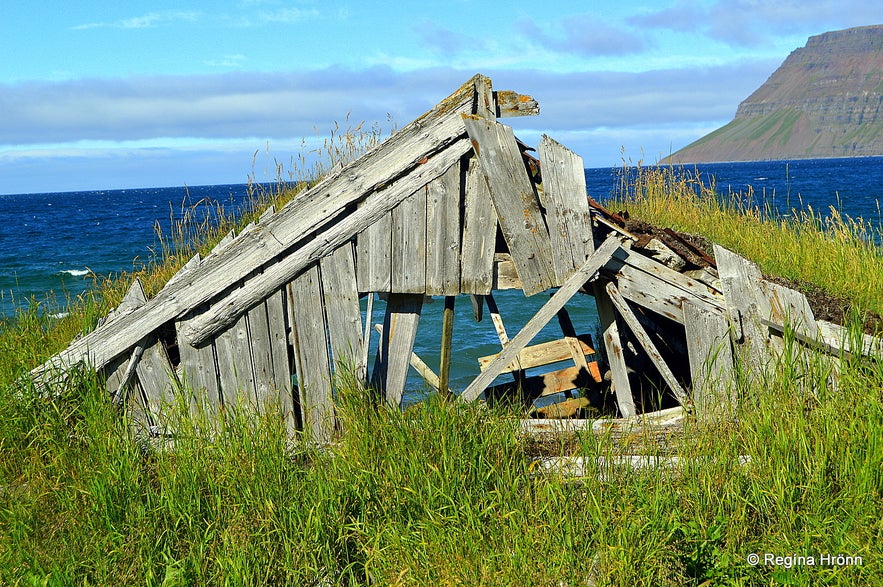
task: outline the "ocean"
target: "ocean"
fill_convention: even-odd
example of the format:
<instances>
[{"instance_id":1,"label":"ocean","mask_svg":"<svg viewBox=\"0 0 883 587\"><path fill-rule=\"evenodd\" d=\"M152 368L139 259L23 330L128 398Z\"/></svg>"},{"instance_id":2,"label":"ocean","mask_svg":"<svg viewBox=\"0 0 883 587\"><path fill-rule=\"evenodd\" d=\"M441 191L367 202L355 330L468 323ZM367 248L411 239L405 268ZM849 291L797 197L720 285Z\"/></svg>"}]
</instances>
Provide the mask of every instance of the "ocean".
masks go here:
<instances>
[{"instance_id":1,"label":"ocean","mask_svg":"<svg viewBox=\"0 0 883 587\"><path fill-rule=\"evenodd\" d=\"M156 226L167 235L172 222L187 206L200 201L216 201L230 211L238 210L248 202L247 184L226 185L10 195L0 195L0 317L11 317L19 309L38 302L46 313L63 314L66 304L88 289L96 277L128 271L161 252ZM783 213L806 206L825 215L831 206L854 218L862 217L878 229L883 226L883 158L862 158L708 164L685 167L684 173L698 173L705 181L714 178L719 194L738 193L753 188L755 205L769 204ZM454 352L452 367L452 387L463 389L477 369L476 357L499 351L499 341L488 317L476 324L467 298L461 298L455 311ZM495 295L510 336L514 335L547 299L543 293L526 299L520 292L508 291ZM442 302L425 304L415 352L434 368L438 365ZM616 194L622 173L620 168L586 169L587 192L602 202ZM591 298L585 297L585 303L572 304L571 317L579 333L595 334L597 319ZM537 337L537 341L561 337L555 321ZM383 303L375 304L374 322L382 321ZM419 387L419 378L408 384Z\"/></svg>"}]
</instances>

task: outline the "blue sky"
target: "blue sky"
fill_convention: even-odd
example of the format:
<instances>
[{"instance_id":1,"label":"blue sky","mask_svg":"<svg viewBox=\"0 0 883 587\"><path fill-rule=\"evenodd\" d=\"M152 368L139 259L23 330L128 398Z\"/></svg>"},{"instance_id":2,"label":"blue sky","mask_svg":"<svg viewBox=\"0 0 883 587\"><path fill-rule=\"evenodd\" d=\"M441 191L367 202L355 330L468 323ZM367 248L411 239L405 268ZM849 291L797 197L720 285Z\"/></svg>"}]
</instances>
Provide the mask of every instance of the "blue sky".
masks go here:
<instances>
[{"instance_id":1,"label":"blue sky","mask_svg":"<svg viewBox=\"0 0 883 587\"><path fill-rule=\"evenodd\" d=\"M790 52L804 45L810 35L849 27L883 23L883 5L865 0L663 0L628 2L433 0L410 2L267 0L118 2L6 0L0 34L0 194L246 182L250 173L258 180L273 179L276 161L287 162L328 134L336 121L405 125L478 72L491 76L496 87L533 95L541 105L540 117L505 120L530 145L546 132L581 155L587 167L617 166L623 159L651 163L731 120L740 101L761 85Z\"/></svg>"}]
</instances>

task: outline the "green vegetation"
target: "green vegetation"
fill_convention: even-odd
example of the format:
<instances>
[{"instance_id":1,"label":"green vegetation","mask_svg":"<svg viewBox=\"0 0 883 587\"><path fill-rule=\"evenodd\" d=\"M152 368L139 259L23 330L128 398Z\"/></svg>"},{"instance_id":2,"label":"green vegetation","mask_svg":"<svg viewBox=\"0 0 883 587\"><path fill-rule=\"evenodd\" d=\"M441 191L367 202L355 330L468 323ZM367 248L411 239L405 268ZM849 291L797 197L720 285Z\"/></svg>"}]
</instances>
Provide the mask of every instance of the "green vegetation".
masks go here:
<instances>
[{"instance_id":1,"label":"green vegetation","mask_svg":"<svg viewBox=\"0 0 883 587\"><path fill-rule=\"evenodd\" d=\"M15 383L19 376L64 345L78 329L89 328L125 291L125 282L103 283L63 321L53 321L34 309L24 312L0 334L0 583L28 585L107 584L354 585L832 585L883 584L883 404L883 363L844 357L836 390L827 385L830 368L824 361L783 362L753 386L741 384L738 421L704 428L689 421L682 439L663 449L644 442L644 452L674 454L686 462L683 468L635 471L615 470L576 481L541 472L530 460L539 447L516 436L517 415L502 408L449 404L434 398L403 413L379 405L346 381L338 385L339 436L330 448L317 448L298 438L289 441L279 420L230 409L218 422L181 410L174 447L146 447L132 437L127 421L114 412L94 375L79 371L46 396ZM741 204L720 204L710 191L667 170L640 170L623 205L650 222L703 234L758 261L764 271L824 285L861 308L883 309L883 254L870 243L868 224L833 215L829 221L811 212L783 220ZM612 439L587 436L572 442L542 446L545 453L609 458L617 449ZM175 246L163 262L140 275L155 287L190 254ZM776 567L763 563L763 555L814 557L812 566L784 557ZM825 555L861 557L861 564L836 566ZM762 556L758 566L746 562L752 552Z\"/></svg>"}]
</instances>

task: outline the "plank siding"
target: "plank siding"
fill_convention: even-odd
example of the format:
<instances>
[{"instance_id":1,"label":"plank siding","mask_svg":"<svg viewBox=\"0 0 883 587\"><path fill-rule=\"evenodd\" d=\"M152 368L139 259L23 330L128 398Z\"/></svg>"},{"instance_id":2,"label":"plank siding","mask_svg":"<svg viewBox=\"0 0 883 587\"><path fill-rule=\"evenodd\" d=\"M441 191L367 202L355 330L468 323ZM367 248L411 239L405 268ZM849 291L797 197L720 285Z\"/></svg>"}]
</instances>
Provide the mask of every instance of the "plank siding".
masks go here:
<instances>
[{"instance_id":1,"label":"plank siding","mask_svg":"<svg viewBox=\"0 0 883 587\"><path fill-rule=\"evenodd\" d=\"M362 329L361 313L357 288L352 243L347 243L320 261L320 271L331 352L334 368L352 369L354 373L360 373L362 369L361 355L362 341Z\"/></svg>"},{"instance_id":2,"label":"plank siding","mask_svg":"<svg viewBox=\"0 0 883 587\"><path fill-rule=\"evenodd\" d=\"M703 419L714 419L731 415L735 410L734 384L735 370L727 317L708 312L687 301L684 306L687 345L692 384L692 396L697 415Z\"/></svg>"}]
</instances>

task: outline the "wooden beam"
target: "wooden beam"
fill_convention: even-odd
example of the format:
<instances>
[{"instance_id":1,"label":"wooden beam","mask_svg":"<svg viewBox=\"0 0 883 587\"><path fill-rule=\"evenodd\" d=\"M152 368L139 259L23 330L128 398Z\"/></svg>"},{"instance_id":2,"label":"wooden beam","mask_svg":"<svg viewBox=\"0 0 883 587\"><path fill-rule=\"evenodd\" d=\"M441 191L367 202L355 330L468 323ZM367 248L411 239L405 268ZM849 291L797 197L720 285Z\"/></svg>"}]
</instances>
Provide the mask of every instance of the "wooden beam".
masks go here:
<instances>
[{"instance_id":1,"label":"wooden beam","mask_svg":"<svg viewBox=\"0 0 883 587\"><path fill-rule=\"evenodd\" d=\"M524 327L510 342L490 365L472 381L460 397L464 401L472 401L476 399L548 322L609 259L620 244L617 238L610 238L605 241L576 273L566 282L559 289L529 321Z\"/></svg>"},{"instance_id":2,"label":"wooden beam","mask_svg":"<svg viewBox=\"0 0 883 587\"><path fill-rule=\"evenodd\" d=\"M440 379L425 362L419 355L412 351L409 358L410 366L417 371L428 385L437 391L441 388L440 383ZM374 328L382 337L383 331L383 326L375 323Z\"/></svg>"}]
</instances>

